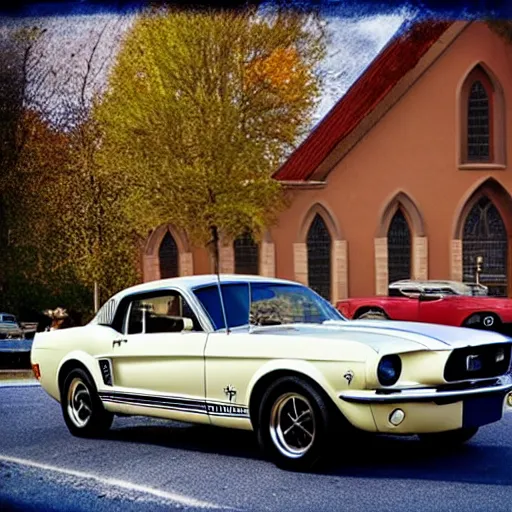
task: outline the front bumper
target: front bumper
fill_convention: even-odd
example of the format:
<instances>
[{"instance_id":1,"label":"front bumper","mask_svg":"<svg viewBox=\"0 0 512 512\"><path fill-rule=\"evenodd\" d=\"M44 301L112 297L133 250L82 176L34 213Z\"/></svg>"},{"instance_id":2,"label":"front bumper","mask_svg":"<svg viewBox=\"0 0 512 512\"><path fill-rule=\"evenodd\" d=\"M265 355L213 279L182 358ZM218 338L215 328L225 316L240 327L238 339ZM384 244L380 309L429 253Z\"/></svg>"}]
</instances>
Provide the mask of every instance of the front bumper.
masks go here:
<instances>
[{"instance_id":1,"label":"front bumper","mask_svg":"<svg viewBox=\"0 0 512 512\"><path fill-rule=\"evenodd\" d=\"M433 402L439 404L444 404L456 402L471 397L492 394L501 394L505 395L512 390L512 378L509 374L496 379L492 384L484 385L475 384L462 389L452 388L417 388L390 390L362 390L346 391L340 394L338 397L347 402L355 403L378 404L386 403L390 404L428 402Z\"/></svg>"},{"instance_id":2,"label":"front bumper","mask_svg":"<svg viewBox=\"0 0 512 512\"><path fill-rule=\"evenodd\" d=\"M338 396L351 407L370 410L377 432L385 433L408 434L430 433L474 427L478 427L498 421L502 418L504 412L512 410L507 398L512 391L512 378L508 375L503 376L491 383L475 383L463 389L445 388L406 389L382 392L374 390L363 390L345 391ZM398 409L404 412L404 419L397 426L391 422L391 416Z\"/></svg>"}]
</instances>

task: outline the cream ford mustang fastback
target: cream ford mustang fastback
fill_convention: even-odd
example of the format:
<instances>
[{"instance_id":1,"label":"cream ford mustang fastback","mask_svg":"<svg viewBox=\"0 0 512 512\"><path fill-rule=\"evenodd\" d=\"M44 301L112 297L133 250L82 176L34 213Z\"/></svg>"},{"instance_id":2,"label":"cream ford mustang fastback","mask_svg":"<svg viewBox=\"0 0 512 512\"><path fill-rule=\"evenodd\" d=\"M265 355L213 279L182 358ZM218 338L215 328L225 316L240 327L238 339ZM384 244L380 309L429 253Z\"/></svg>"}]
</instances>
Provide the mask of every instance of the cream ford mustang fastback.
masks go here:
<instances>
[{"instance_id":1,"label":"cream ford mustang fastback","mask_svg":"<svg viewBox=\"0 0 512 512\"><path fill-rule=\"evenodd\" d=\"M512 406L512 381L509 375L512 339L494 332L438 325L374 320L346 320L334 307L306 286L291 281L253 276L227 275L201 275L148 282L122 291L106 302L88 325L36 334L31 355L33 369L43 388L61 404L64 419L72 435L88 437L98 436L110 428L115 415L141 415L255 431L263 451L280 467L298 470L310 469L333 445L355 432L418 435L420 439L442 443L461 443L470 439L482 425L499 421Z\"/></svg>"}]
</instances>

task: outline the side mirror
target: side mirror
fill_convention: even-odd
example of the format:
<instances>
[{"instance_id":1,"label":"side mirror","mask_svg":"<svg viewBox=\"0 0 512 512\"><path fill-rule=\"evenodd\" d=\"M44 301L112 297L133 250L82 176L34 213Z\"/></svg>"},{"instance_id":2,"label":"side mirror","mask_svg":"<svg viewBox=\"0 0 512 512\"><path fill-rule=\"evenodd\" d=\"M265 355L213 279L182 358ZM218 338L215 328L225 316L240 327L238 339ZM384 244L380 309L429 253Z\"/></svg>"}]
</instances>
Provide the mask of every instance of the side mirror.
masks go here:
<instances>
[{"instance_id":1,"label":"side mirror","mask_svg":"<svg viewBox=\"0 0 512 512\"><path fill-rule=\"evenodd\" d=\"M192 331L193 329L193 323L192 319L185 317L182 318L183 322L183 331Z\"/></svg>"}]
</instances>

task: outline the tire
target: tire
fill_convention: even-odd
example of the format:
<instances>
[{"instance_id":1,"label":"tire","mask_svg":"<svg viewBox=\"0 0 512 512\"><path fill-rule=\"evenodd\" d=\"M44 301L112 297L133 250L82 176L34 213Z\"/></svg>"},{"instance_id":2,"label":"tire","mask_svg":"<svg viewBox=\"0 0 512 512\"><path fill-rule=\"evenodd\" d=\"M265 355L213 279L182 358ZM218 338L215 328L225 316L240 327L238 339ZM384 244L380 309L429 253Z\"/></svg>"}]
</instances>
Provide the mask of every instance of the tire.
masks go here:
<instances>
[{"instance_id":1,"label":"tire","mask_svg":"<svg viewBox=\"0 0 512 512\"><path fill-rule=\"evenodd\" d=\"M357 316L355 319L369 319L384 320L388 320L387 316L383 311L379 310L369 310Z\"/></svg>"},{"instance_id":2,"label":"tire","mask_svg":"<svg viewBox=\"0 0 512 512\"><path fill-rule=\"evenodd\" d=\"M462 428L457 430L428 434L422 434L418 435L419 439L426 444L443 447L454 447L465 443L475 436L480 428L477 427L473 427L469 428Z\"/></svg>"},{"instance_id":3,"label":"tire","mask_svg":"<svg viewBox=\"0 0 512 512\"><path fill-rule=\"evenodd\" d=\"M466 327L480 330L497 331L501 330L502 323L500 318L496 314L488 312L478 313L472 315L464 321L463 327Z\"/></svg>"},{"instance_id":4,"label":"tire","mask_svg":"<svg viewBox=\"0 0 512 512\"><path fill-rule=\"evenodd\" d=\"M90 376L83 370L78 368L71 371L66 377L61 392L61 406L65 422L72 435L79 437L97 437L108 431L112 424L114 416L113 414L105 410L96 390L95 386Z\"/></svg>"},{"instance_id":5,"label":"tire","mask_svg":"<svg viewBox=\"0 0 512 512\"><path fill-rule=\"evenodd\" d=\"M311 385L300 378L292 377L284 377L277 380L271 385L262 398L259 411L258 420L257 435L260 446L269 459L273 461L279 468L295 471L306 471L312 469L321 462L328 450L332 449L331 441L335 427L336 417L331 404ZM294 427L289 414L296 418L302 415L305 419L300 423L300 427Z\"/></svg>"}]
</instances>

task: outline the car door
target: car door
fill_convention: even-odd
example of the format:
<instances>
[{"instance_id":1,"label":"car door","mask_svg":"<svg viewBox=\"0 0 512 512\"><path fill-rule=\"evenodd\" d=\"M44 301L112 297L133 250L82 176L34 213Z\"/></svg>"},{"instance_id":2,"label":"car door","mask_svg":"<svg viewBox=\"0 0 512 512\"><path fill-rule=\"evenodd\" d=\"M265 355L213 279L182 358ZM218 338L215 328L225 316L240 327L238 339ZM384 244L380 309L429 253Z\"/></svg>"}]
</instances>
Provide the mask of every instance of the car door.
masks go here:
<instances>
[{"instance_id":1,"label":"car door","mask_svg":"<svg viewBox=\"0 0 512 512\"><path fill-rule=\"evenodd\" d=\"M447 309L447 304L444 296L439 293L434 293L430 294L422 294L419 298L419 321L424 323L445 324L450 324L450 313Z\"/></svg>"},{"instance_id":2,"label":"car door","mask_svg":"<svg viewBox=\"0 0 512 512\"><path fill-rule=\"evenodd\" d=\"M204 364L204 353L207 336L193 311L183 296L177 290L166 290L151 294L139 294L129 297L122 306L125 310L122 333L110 343L108 354L112 367L112 391L108 393L111 400L145 409L164 409L170 412L167 416L187 420L187 414L200 415L208 422L205 403Z\"/></svg>"},{"instance_id":3,"label":"car door","mask_svg":"<svg viewBox=\"0 0 512 512\"><path fill-rule=\"evenodd\" d=\"M420 309L419 297L421 294L421 289L414 287L408 287L400 290L400 295L392 297L388 299L389 303L387 304L386 311L390 317L395 320L416 322L419 321Z\"/></svg>"}]
</instances>

